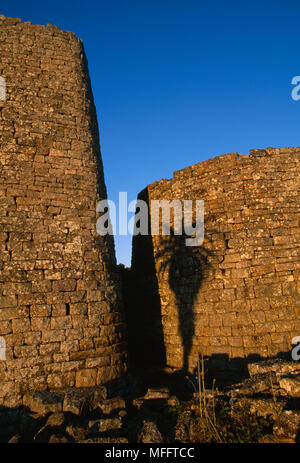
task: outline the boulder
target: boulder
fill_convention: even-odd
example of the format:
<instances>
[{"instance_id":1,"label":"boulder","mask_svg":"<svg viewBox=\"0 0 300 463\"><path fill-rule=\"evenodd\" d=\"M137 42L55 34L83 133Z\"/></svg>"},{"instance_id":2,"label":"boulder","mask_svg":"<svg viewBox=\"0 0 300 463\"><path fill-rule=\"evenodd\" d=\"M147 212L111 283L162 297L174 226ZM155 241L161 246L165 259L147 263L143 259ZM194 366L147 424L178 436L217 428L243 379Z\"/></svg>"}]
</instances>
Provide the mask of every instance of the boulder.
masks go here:
<instances>
[{"instance_id":1,"label":"boulder","mask_svg":"<svg viewBox=\"0 0 300 463\"><path fill-rule=\"evenodd\" d=\"M44 415L50 412L54 413L62 411L62 405L64 398L64 393L43 391L38 391L25 394L23 398L23 405L29 408L30 410L38 415Z\"/></svg>"},{"instance_id":2,"label":"boulder","mask_svg":"<svg viewBox=\"0 0 300 463\"><path fill-rule=\"evenodd\" d=\"M8 442L9 443L19 443L21 440L21 436L20 434L16 434L10 438Z\"/></svg>"},{"instance_id":3,"label":"boulder","mask_svg":"<svg viewBox=\"0 0 300 463\"><path fill-rule=\"evenodd\" d=\"M77 441L77 443L97 444L97 443L104 444L124 444L128 443L128 439L123 437L118 437L114 438L108 437L97 437L95 438L90 438L82 440Z\"/></svg>"},{"instance_id":4,"label":"boulder","mask_svg":"<svg viewBox=\"0 0 300 463\"><path fill-rule=\"evenodd\" d=\"M89 428L81 427L83 426L68 425L66 428L66 432L75 442L78 441L86 439L89 433Z\"/></svg>"},{"instance_id":5,"label":"boulder","mask_svg":"<svg viewBox=\"0 0 300 463\"><path fill-rule=\"evenodd\" d=\"M276 374L277 377L291 373L300 372L300 362L295 362L291 360L277 359L268 360L253 362L248 364L248 370L250 377L259 374L264 374L272 372Z\"/></svg>"},{"instance_id":6,"label":"boulder","mask_svg":"<svg viewBox=\"0 0 300 463\"><path fill-rule=\"evenodd\" d=\"M59 444L63 443L67 443L69 442L68 439L64 436L60 434L53 434L49 439L49 443L59 443Z\"/></svg>"},{"instance_id":7,"label":"boulder","mask_svg":"<svg viewBox=\"0 0 300 463\"><path fill-rule=\"evenodd\" d=\"M276 375L273 371L255 375L245 380L234 388L231 392L232 395L237 394L247 394L249 395L268 391L272 390L273 386L277 384L277 380Z\"/></svg>"},{"instance_id":8,"label":"boulder","mask_svg":"<svg viewBox=\"0 0 300 463\"><path fill-rule=\"evenodd\" d=\"M157 427L156 423L152 421L148 421L146 419L143 423L142 432L141 430L139 442L143 443L147 443L154 444L163 443L163 438L160 432Z\"/></svg>"},{"instance_id":9,"label":"boulder","mask_svg":"<svg viewBox=\"0 0 300 463\"><path fill-rule=\"evenodd\" d=\"M145 399L143 398L145 397L137 397L139 398L135 398L132 403L134 407L138 408L139 409L141 408L143 404Z\"/></svg>"},{"instance_id":10,"label":"boulder","mask_svg":"<svg viewBox=\"0 0 300 463\"><path fill-rule=\"evenodd\" d=\"M100 406L101 403L107 399L107 390L105 386L96 386L98 387L94 387L91 392L89 398L89 405L91 410L93 410Z\"/></svg>"},{"instance_id":11,"label":"boulder","mask_svg":"<svg viewBox=\"0 0 300 463\"><path fill-rule=\"evenodd\" d=\"M274 420L278 418L279 415L282 411L285 405L285 400L276 400L276 401L272 398L257 398L245 397L241 398L237 397L231 399L230 403L231 407L231 414L233 415L243 413L243 411L248 410L253 414L266 418L270 415Z\"/></svg>"},{"instance_id":12,"label":"boulder","mask_svg":"<svg viewBox=\"0 0 300 463\"><path fill-rule=\"evenodd\" d=\"M99 404L99 406L103 414L109 414L113 411L121 409L124 409L126 406L124 399L120 397L115 397L103 401L103 402Z\"/></svg>"},{"instance_id":13,"label":"boulder","mask_svg":"<svg viewBox=\"0 0 300 463\"><path fill-rule=\"evenodd\" d=\"M80 415L85 407L87 403L87 392L80 389L74 389L73 388L66 391L63 403L63 411L66 412L70 412L74 414L75 415Z\"/></svg>"},{"instance_id":14,"label":"boulder","mask_svg":"<svg viewBox=\"0 0 300 463\"><path fill-rule=\"evenodd\" d=\"M89 421L88 425L91 430L95 432L103 432L120 429L122 426L122 420L119 418L103 418L105 419L101 419Z\"/></svg>"},{"instance_id":15,"label":"boulder","mask_svg":"<svg viewBox=\"0 0 300 463\"><path fill-rule=\"evenodd\" d=\"M300 442L300 411L298 410L292 411L294 410L287 410L283 411L277 420L274 424L273 428L273 432L274 436L280 439L291 439L295 442Z\"/></svg>"},{"instance_id":16,"label":"boulder","mask_svg":"<svg viewBox=\"0 0 300 463\"><path fill-rule=\"evenodd\" d=\"M191 424L193 420L192 414L190 410L187 410L180 414L179 414L175 428L175 441L179 441L185 443L189 441L189 434L191 426Z\"/></svg>"},{"instance_id":17,"label":"boulder","mask_svg":"<svg viewBox=\"0 0 300 463\"><path fill-rule=\"evenodd\" d=\"M296 375L294 376L284 377L280 379L279 384L282 389L286 391L289 396L294 397L300 397L300 375Z\"/></svg>"},{"instance_id":18,"label":"boulder","mask_svg":"<svg viewBox=\"0 0 300 463\"><path fill-rule=\"evenodd\" d=\"M162 399L168 399L170 395L169 389L167 388L148 388L148 389L144 397L145 400Z\"/></svg>"}]
</instances>

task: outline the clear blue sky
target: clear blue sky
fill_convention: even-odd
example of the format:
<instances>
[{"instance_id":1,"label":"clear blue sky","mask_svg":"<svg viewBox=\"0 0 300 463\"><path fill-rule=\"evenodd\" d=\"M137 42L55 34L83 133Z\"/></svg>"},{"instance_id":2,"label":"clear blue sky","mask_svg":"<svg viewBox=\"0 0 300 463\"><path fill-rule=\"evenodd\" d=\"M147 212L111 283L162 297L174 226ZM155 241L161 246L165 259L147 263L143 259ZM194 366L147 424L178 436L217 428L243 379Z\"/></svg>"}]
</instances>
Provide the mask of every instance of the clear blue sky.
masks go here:
<instances>
[{"instance_id":1,"label":"clear blue sky","mask_svg":"<svg viewBox=\"0 0 300 463\"><path fill-rule=\"evenodd\" d=\"M88 59L100 130L100 139L106 183L110 199L117 200L119 191L127 191L129 200L135 199L139 191L152 181L171 177L173 171L223 153L234 151L245 154L252 148L298 146L300 131L300 103L291 99L292 77L300 74L300 47L299 30L300 0L205 1L187 0L140 0L56 1L47 2L15 0L2 4L0 13L37 24L54 24L64 30L71 30L83 40ZM118 261L130 265L131 237L115 237Z\"/></svg>"}]
</instances>

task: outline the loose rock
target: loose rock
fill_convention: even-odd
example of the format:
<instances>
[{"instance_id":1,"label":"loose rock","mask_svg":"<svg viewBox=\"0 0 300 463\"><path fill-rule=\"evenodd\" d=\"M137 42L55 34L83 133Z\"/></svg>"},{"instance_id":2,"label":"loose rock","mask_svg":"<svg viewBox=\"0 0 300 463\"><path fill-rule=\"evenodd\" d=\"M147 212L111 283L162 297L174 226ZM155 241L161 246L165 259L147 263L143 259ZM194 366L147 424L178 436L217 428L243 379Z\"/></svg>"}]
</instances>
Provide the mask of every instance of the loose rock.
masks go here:
<instances>
[{"instance_id":1,"label":"loose rock","mask_svg":"<svg viewBox=\"0 0 300 463\"><path fill-rule=\"evenodd\" d=\"M23 405L29 408L33 412L39 415L44 415L50 412L54 413L55 412L62 412L62 405L64 397L64 393L56 393L44 391L42 392L35 392L26 394L23 399Z\"/></svg>"},{"instance_id":2,"label":"loose rock","mask_svg":"<svg viewBox=\"0 0 300 463\"><path fill-rule=\"evenodd\" d=\"M273 429L273 433L275 437L282 438L286 438L291 439L296 442L300 442L300 410L294 411L289 410L287 411L283 411L274 425Z\"/></svg>"},{"instance_id":3,"label":"loose rock","mask_svg":"<svg viewBox=\"0 0 300 463\"><path fill-rule=\"evenodd\" d=\"M152 421L144 421L143 423L143 427L140 436L140 442L145 443L163 443L163 438L160 432L157 427L156 423Z\"/></svg>"}]
</instances>

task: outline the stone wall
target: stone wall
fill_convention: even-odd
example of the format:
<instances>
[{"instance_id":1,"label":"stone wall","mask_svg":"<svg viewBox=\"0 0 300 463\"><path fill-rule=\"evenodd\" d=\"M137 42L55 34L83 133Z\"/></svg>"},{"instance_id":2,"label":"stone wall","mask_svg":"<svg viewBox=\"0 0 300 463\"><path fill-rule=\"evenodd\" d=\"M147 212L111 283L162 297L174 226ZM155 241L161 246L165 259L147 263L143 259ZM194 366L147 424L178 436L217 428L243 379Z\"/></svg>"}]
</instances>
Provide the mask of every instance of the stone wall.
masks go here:
<instances>
[{"instance_id":1,"label":"stone wall","mask_svg":"<svg viewBox=\"0 0 300 463\"><path fill-rule=\"evenodd\" d=\"M162 363L175 368L194 369L200 353L209 357L233 359L245 359L255 355L262 357L271 357L290 350L292 337L300 334L299 270L300 266L300 148L269 148L265 150L251 150L249 156L232 153L213 158L174 173L173 179L156 182L147 187L138 197L148 202L152 200L203 199L205 211L205 235L203 245L196 247L185 247L185 238L173 234L169 236L136 236L133 240L131 287L127 284L127 290L130 294L131 304L128 308L131 319L136 320L134 353L139 345L139 361L144 364Z\"/></svg>"},{"instance_id":2,"label":"stone wall","mask_svg":"<svg viewBox=\"0 0 300 463\"><path fill-rule=\"evenodd\" d=\"M98 135L97 121L83 45L72 32L64 32L53 26L40 26L22 22L17 18L6 18L0 16L0 68L1 84L6 83L6 100L3 99L3 84L1 89L0 114L0 335L1 342L6 344L6 361L0 360L0 402L8 406L19 403L24 392L31 390L51 390L68 386L94 386L119 377L126 367L126 350L124 320L121 304L120 283L116 267L113 240L96 235L96 202L106 197Z\"/></svg>"}]
</instances>

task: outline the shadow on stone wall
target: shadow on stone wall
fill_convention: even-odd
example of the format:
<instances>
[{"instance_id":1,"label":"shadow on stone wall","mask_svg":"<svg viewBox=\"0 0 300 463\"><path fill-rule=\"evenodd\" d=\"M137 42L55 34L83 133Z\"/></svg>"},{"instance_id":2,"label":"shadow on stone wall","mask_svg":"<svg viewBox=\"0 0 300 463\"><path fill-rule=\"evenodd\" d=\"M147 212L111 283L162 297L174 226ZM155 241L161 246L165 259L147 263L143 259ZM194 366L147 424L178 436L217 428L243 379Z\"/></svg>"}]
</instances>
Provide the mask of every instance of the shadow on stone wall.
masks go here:
<instances>
[{"instance_id":1,"label":"shadow on stone wall","mask_svg":"<svg viewBox=\"0 0 300 463\"><path fill-rule=\"evenodd\" d=\"M129 360L131 368L150 368L155 366L161 368L166 366L166 350L163 329L163 318L164 314L161 305L162 294L159 294L158 276L161 281L161 273L165 274L163 277L174 295L174 306L163 308L163 310L172 310L176 307L174 323L178 323L179 334L183 348L182 370L188 369L188 358L191 350L193 338L195 334L194 313L194 304L206 272L210 266L209 257L213 256L213 252L201 246L186 246L185 240L190 237L184 235L175 235L172 227L169 236L161 237L160 250L154 256L154 249L151 235L137 235L133 237L132 264L131 270L120 266L123 283L123 292L129 339ZM138 198L148 202L148 193L146 188L140 194ZM150 231L150 215L148 215L148 225ZM159 262L159 268L155 268L155 262Z\"/></svg>"},{"instance_id":2,"label":"shadow on stone wall","mask_svg":"<svg viewBox=\"0 0 300 463\"><path fill-rule=\"evenodd\" d=\"M189 366L188 361L192 346L193 338L195 334L195 320L194 307L198 293L201 288L205 273L209 266L209 258L214 254L203 246L187 247L185 242L188 237L185 235L174 235L174 231L171 229L171 235L167 237L165 247L162 242L161 250L155 255L155 260L162 262L158 271L160 280L162 280L161 275L166 272L167 276L168 285L174 295L177 314L178 325L183 351L182 369L187 371ZM174 322L176 325L176 318Z\"/></svg>"},{"instance_id":3,"label":"shadow on stone wall","mask_svg":"<svg viewBox=\"0 0 300 463\"><path fill-rule=\"evenodd\" d=\"M271 371L273 364L278 364L278 369L280 372L280 365L291 364L296 363L291 360L291 352L281 352L272 357L262 357L259 355L251 354L244 358L239 357L231 358L226 354L215 354L203 357L205 376L205 385L207 389L217 388L221 391L233 388L238 384L250 378L248 367L250 363L261 364L261 373ZM181 369L171 371L168 369L151 369L140 371L142 377L148 387L169 387L170 393L177 396L182 400L190 400L198 389L198 376L197 367L191 372L187 372ZM287 403L289 409L293 409L294 398L290 397ZM299 404L299 399L297 399L297 408ZM258 374L258 376L264 376L264 374ZM200 353L199 360L201 360Z\"/></svg>"},{"instance_id":4,"label":"shadow on stone wall","mask_svg":"<svg viewBox=\"0 0 300 463\"><path fill-rule=\"evenodd\" d=\"M157 278L155 274L151 237L142 237L145 242L143 245L143 256L139 255L139 261L134 270L119 265L123 286L123 296L128 334L128 356L129 368L134 370L152 367L161 368L165 366L166 358L161 317L161 309ZM139 265L144 259L147 263L144 268ZM147 285L145 285L145 275L147 280ZM134 237L138 240L141 237Z\"/></svg>"},{"instance_id":5,"label":"shadow on stone wall","mask_svg":"<svg viewBox=\"0 0 300 463\"><path fill-rule=\"evenodd\" d=\"M230 358L228 354L213 354L210 356L205 356L204 359L205 369L209 385L211 386L214 379L216 382L216 386L221 388L225 387L229 387L249 377L248 365L254 362L271 362L283 360L286 361L291 361L291 352L279 352L278 354L272 357L262 357L258 354L251 354L244 358L240 357L236 357ZM193 373L196 374L196 368Z\"/></svg>"}]
</instances>

